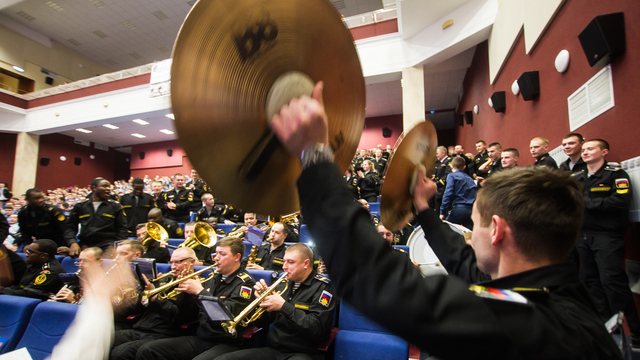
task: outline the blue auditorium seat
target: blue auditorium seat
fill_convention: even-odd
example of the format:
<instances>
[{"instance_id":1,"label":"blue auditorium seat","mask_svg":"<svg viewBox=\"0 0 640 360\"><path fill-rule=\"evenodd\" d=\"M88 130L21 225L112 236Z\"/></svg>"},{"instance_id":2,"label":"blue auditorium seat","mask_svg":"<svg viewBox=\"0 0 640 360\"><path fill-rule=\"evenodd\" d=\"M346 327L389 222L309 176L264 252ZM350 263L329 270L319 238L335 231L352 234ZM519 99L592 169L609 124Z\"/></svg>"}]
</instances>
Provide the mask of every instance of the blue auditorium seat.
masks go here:
<instances>
[{"instance_id":1,"label":"blue auditorium seat","mask_svg":"<svg viewBox=\"0 0 640 360\"><path fill-rule=\"evenodd\" d=\"M380 203L378 202L374 203L369 203L369 210L371 213L375 213L379 215L380 211Z\"/></svg>"},{"instance_id":2,"label":"blue auditorium seat","mask_svg":"<svg viewBox=\"0 0 640 360\"><path fill-rule=\"evenodd\" d=\"M369 360L384 359L408 359L409 355L409 344L400 338L388 332L387 330L363 315L345 302L340 303L339 329L335 341L335 348L334 359L347 359L352 360L365 359Z\"/></svg>"},{"instance_id":3,"label":"blue auditorium seat","mask_svg":"<svg viewBox=\"0 0 640 360\"><path fill-rule=\"evenodd\" d=\"M184 231L184 230L186 223L177 223L178 226Z\"/></svg>"},{"instance_id":4,"label":"blue auditorium seat","mask_svg":"<svg viewBox=\"0 0 640 360\"><path fill-rule=\"evenodd\" d=\"M184 242L186 240L184 239L171 239L171 238L167 240L168 244L174 246L178 246Z\"/></svg>"},{"instance_id":5,"label":"blue auditorium seat","mask_svg":"<svg viewBox=\"0 0 640 360\"><path fill-rule=\"evenodd\" d=\"M70 257L66 257L62 260L61 264L63 268L64 268L66 272L71 273L77 272L79 266L74 263L78 260Z\"/></svg>"},{"instance_id":6,"label":"blue auditorium seat","mask_svg":"<svg viewBox=\"0 0 640 360\"><path fill-rule=\"evenodd\" d=\"M209 269L199 276L201 280L202 279L207 278L211 275L212 271L213 270ZM194 266L194 270L197 271L198 271L206 267L207 266Z\"/></svg>"},{"instance_id":7,"label":"blue auditorium seat","mask_svg":"<svg viewBox=\"0 0 640 360\"><path fill-rule=\"evenodd\" d=\"M55 255L56 260L61 263L62 261L66 256L62 255Z\"/></svg>"},{"instance_id":8,"label":"blue auditorium seat","mask_svg":"<svg viewBox=\"0 0 640 360\"><path fill-rule=\"evenodd\" d=\"M196 212L192 212L190 216L190 222L192 222L196 221L197 214Z\"/></svg>"},{"instance_id":9,"label":"blue auditorium seat","mask_svg":"<svg viewBox=\"0 0 640 360\"><path fill-rule=\"evenodd\" d=\"M162 263L156 263L156 267L158 274L163 273L161 274L165 274L171 271L171 266L170 264Z\"/></svg>"},{"instance_id":10,"label":"blue auditorium seat","mask_svg":"<svg viewBox=\"0 0 640 360\"><path fill-rule=\"evenodd\" d=\"M219 223L221 224L217 224L217 228L220 229L225 232L225 234L229 233L236 225L230 225Z\"/></svg>"},{"instance_id":11,"label":"blue auditorium seat","mask_svg":"<svg viewBox=\"0 0 640 360\"><path fill-rule=\"evenodd\" d=\"M403 250L409 257L409 247L406 245L393 245L394 249L395 248Z\"/></svg>"},{"instance_id":12,"label":"blue auditorium seat","mask_svg":"<svg viewBox=\"0 0 640 360\"><path fill-rule=\"evenodd\" d=\"M26 254L23 252L17 252L16 254L20 256L22 259L26 261Z\"/></svg>"},{"instance_id":13,"label":"blue auditorium seat","mask_svg":"<svg viewBox=\"0 0 640 360\"><path fill-rule=\"evenodd\" d=\"M313 242L313 240L309 232L306 224L300 225L299 242L302 243L306 244L308 245Z\"/></svg>"},{"instance_id":14,"label":"blue auditorium seat","mask_svg":"<svg viewBox=\"0 0 640 360\"><path fill-rule=\"evenodd\" d=\"M57 302L42 302L37 305L25 332L16 348L26 347L31 356L35 360L43 360L50 355L53 348L58 342L74 319L79 305Z\"/></svg>"},{"instance_id":15,"label":"blue auditorium seat","mask_svg":"<svg viewBox=\"0 0 640 360\"><path fill-rule=\"evenodd\" d=\"M271 285L274 281L274 276L277 276L277 272L276 272L269 270L255 270L247 269L247 272L253 277L256 282L263 280L266 282L267 286L271 286Z\"/></svg>"},{"instance_id":16,"label":"blue auditorium seat","mask_svg":"<svg viewBox=\"0 0 640 360\"><path fill-rule=\"evenodd\" d=\"M243 241L243 242L245 246L245 250L243 256L244 257L248 257L251 251L253 244L247 241Z\"/></svg>"},{"instance_id":17,"label":"blue auditorium seat","mask_svg":"<svg viewBox=\"0 0 640 360\"><path fill-rule=\"evenodd\" d=\"M13 351L20 340L28 324L32 314L37 305L42 302L41 300L9 295L2 295L0 298L0 337L7 339L5 344L1 349L0 354Z\"/></svg>"}]
</instances>

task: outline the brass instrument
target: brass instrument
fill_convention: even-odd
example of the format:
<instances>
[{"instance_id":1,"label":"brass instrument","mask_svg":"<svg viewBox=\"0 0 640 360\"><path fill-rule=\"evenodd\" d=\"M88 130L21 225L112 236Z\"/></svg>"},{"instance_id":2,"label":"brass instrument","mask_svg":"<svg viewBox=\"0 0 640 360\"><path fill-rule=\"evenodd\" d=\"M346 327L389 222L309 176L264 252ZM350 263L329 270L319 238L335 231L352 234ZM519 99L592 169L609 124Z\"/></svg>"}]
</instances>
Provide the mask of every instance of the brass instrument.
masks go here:
<instances>
[{"instance_id":1,"label":"brass instrument","mask_svg":"<svg viewBox=\"0 0 640 360\"><path fill-rule=\"evenodd\" d=\"M217 266L217 264L213 264L202 269L189 275L188 275L157 288L150 290L145 290L140 293L141 301L144 306L148 306L150 298L176 286L187 280L195 277ZM174 290L169 293L165 295L158 295L163 299L174 297L181 292ZM200 283L204 283L210 280L214 277L216 272L214 270L208 278L200 279Z\"/></svg>"},{"instance_id":2,"label":"brass instrument","mask_svg":"<svg viewBox=\"0 0 640 360\"><path fill-rule=\"evenodd\" d=\"M317 270L317 274L318 274L322 275L326 273L325 268L326 268L323 260L322 257L319 257Z\"/></svg>"},{"instance_id":3,"label":"brass instrument","mask_svg":"<svg viewBox=\"0 0 640 360\"><path fill-rule=\"evenodd\" d=\"M150 242L154 240L159 242L163 246L169 246L168 241L169 236L166 230L162 226L155 222L147 222L145 227L146 227L147 234L145 236L141 241L141 242L145 249L148 249Z\"/></svg>"},{"instance_id":4,"label":"brass instrument","mask_svg":"<svg viewBox=\"0 0 640 360\"><path fill-rule=\"evenodd\" d=\"M153 279L150 279L149 282L156 282L165 278L169 276L171 276L175 275L174 271L170 271L160 276Z\"/></svg>"},{"instance_id":5,"label":"brass instrument","mask_svg":"<svg viewBox=\"0 0 640 360\"><path fill-rule=\"evenodd\" d=\"M280 218L279 222L285 223L293 225L297 225L297 218L300 214L300 211L296 211L296 212L289 214L285 215L281 215Z\"/></svg>"},{"instance_id":6,"label":"brass instrument","mask_svg":"<svg viewBox=\"0 0 640 360\"><path fill-rule=\"evenodd\" d=\"M250 253L248 256L247 265L252 265L256 264L257 253L258 251L258 246L254 245L253 245Z\"/></svg>"},{"instance_id":7,"label":"brass instrument","mask_svg":"<svg viewBox=\"0 0 640 360\"><path fill-rule=\"evenodd\" d=\"M217 236L215 230L212 226L205 222L197 222L194 227L194 235L189 238L182 243L178 247L180 248L185 247L194 248L198 246L211 247L215 245L217 241Z\"/></svg>"},{"instance_id":8,"label":"brass instrument","mask_svg":"<svg viewBox=\"0 0 640 360\"><path fill-rule=\"evenodd\" d=\"M222 327L230 334L235 337L237 335L236 326L246 327L251 323L260 318L266 310L265 308L259 307L262 301L268 296L274 294L280 295L286 291L288 287L288 282L285 282L285 288L278 292L275 292L275 288L282 282L287 280L288 273L284 272L281 277L275 282L236 316L232 321L225 321L221 323ZM250 318L248 315L253 311Z\"/></svg>"},{"instance_id":9,"label":"brass instrument","mask_svg":"<svg viewBox=\"0 0 640 360\"><path fill-rule=\"evenodd\" d=\"M245 237L246 233L246 231L242 229L242 225L241 228L238 229L234 231L229 232L226 236L229 237L239 238L241 239Z\"/></svg>"}]
</instances>

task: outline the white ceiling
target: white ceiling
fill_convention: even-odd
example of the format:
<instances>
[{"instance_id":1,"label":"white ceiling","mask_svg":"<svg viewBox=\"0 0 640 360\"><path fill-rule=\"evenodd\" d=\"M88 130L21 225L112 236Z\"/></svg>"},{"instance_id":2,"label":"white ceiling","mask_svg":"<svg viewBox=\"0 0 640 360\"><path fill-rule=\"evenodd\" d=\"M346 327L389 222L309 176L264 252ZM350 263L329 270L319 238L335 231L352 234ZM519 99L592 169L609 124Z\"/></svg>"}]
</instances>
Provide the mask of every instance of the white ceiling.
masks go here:
<instances>
[{"instance_id":1,"label":"white ceiling","mask_svg":"<svg viewBox=\"0 0 640 360\"><path fill-rule=\"evenodd\" d=\"M404 39L409 39L428 26L431 25L451 12L472 0L398 0L399 7L402 14L402 18L399 24L399 29Z\"/></svg>"}]
</instances>

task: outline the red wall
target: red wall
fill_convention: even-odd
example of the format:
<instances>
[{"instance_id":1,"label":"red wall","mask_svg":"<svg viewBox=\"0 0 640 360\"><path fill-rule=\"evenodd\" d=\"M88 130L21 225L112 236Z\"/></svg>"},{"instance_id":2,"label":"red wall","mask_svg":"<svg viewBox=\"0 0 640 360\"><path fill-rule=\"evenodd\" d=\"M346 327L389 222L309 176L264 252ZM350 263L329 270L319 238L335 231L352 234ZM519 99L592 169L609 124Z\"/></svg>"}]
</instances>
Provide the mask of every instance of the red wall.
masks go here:
<instances>
[{"instance_id":1,"label":"red wall","mask_svg":"<svg viewBox=\"0 0 640 360\"><path fill-rule=\"evenodd\" d=\"M396 18L392 20L385 21L378 23L349 29L350 30L355 41L356 40L377 36L398 32L398 23Z\"/></svg>"},{"instance_id":2,"label":"red wall","mask_svg":"<svg viewBox=\"0 0 640 360\"><path fill-rule=\"evenodd\" d=\"M0 133L0 182L5 182L8 184L8 188L11 189L13 180L13 173L15 158L15 152L17 141L17 134L9 133Z\"/></svg>"},{"instance_id":3,"label":"red wall","mask_svg":"<svg viewBox=\"0 0 640 360\"><path fill-rule=\"evenodd\" d=\"M474 124L456 128L458 141L468 149L473 149L476 140L483 139L488 142L498 141L505 147L517 147L520 151L520 165L531 165L534 161L528 152L530 139L539 135L551 140L550 150L560 145L562 137L570 132L568 120L567 97L603 68L590 68L577 36L594 16L621 11L625 13L625 21L627 50L612 61L615 107L576 130L586 138L602 138L610 141L612 147L609 161L620 161L640 155L640 149L637 145L637 103L640 96L640 73L637 60L640 56L640 23L633 20L640 18L640 8L635 0L628 0L611 2L595 0L567 0L530 55L525 54L524 39L521 35L494 86L489 84L488 51L486 42L479 45L464 82L464 94L459 107L460 112L471 110L476 103L480 108L479 114L474 116ZM540 74L540 97L533 101L524 101L521 96L515 97L510 90L511 84L523 71L539 70ZM487 105L487 100L494 91L506 91L506 110L504 114L496 113ZM567 71L561 74L555 70L554 61L557 53L565 48L571 53L571 62Z\"/></svg>"},{"instance_id":4,"label":"red wall","mask_svg":"<svg viewBox=\"0 0 640 360\"><path fill-rule=\"evenodd\" d=\"M176 173L189 174L192 167L184 151L180 146L177 140L151 143L132 146L131 159L131 176L136 177L143 177L147 175L152 178L157 175L162 176L171 176ZM167 149L173 149L171 158L167 155ZM140 152L145 152L145 159L140 159Z\"/></svg>"},{"instance_id":5,"label":"red wall","mask_svg":"<svg viewBox=\"0 0 640 360\"><path fill-rule=\"evenodd\" d=\"M50 163L46 166L38 165L36 180L36 187L46 191L55 188L75 185L86 186L96 177L103 177L110 181L128 178L128 174L123 173L123 168L128 168L128 161L129 155L110 149L106 151L95 149L93 142L90 147L75 144L73 138L65 135L58 134L40 135L39 153L38 158L49 157ZM81 157L81 165L74 165L74 157ZM61 161L59 156L66 156L66 161ZM95 159L90 159L89 155L94 155ZM116 178L117 171L119 176Z\"/></svg>"},{"instance_id":6,"label":"red wall","mask_svg":"<svg viewBox=\"0 0 640 360\"><path fill-rule=\"evenodd\" d=\"M357 149L367 148L368 149L373 148L380 144L382 144L385 149L387 144L393 146L402 132L403 130L403 117L402 113L397 115L392 115L376 117L373 117L365 119L365 125L360 142ZM442 145L446 146L455 144L455 130L452 129L448 130L437 130L438 145ZM387 127L392 128L392 133L390 138L384 138L382 135L382 128Z\"/></svg>"}]
</instances>

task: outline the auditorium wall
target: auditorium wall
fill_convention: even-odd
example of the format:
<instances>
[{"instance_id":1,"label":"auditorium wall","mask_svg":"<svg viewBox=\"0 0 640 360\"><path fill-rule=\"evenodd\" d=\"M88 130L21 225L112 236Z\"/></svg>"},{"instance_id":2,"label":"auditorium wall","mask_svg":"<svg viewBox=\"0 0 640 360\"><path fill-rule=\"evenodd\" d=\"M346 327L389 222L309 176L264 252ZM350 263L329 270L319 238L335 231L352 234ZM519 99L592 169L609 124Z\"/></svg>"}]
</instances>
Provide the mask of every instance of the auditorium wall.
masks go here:
<instances>
[{"instance_id":1,"label":"auditorium wall","mask_svg":"<svg viewBox=\"0 0 640 360\"><path fill-rule=\"evenodd\" d=\"M365 121L365 127L357 149L367 148L368 149L376 147L378 144L382 144L385 149L387 144L393 146L402 132L403 130L403 117L402 113L397 115L392 115L367 118ZM437 130L438 144L446 146L455 144L455 130L451 129ZM385 127L389 127L392 131L390 138L384 138L382 135L382 129Z\"/></svg>"},{"instance_id":2,"label":"auditorium wall","mask_svg":"<svg viewBox=\"0 0 640 360\"><path fill-rule=\"evenodd\" d=\"M131 159L131 176L136 177L143 177L147 175L152 178L156 176L171 176L176 173L189 174L192 168L193 168L184 151L177 140L151 143L132 146ZM167 152L168 148L172 150L172 156L168 156ZM144 159L140 158L140 152L144 152Z\"/></svg>"},{"instance_id":3,"label":"auditorium wall","mask_svg":"<svg viewBox=\"0 0 640 360\"><path fill-rule=\"evenodd\" d=\"M640 155L640 149L637 145L638 98L640 98L640 72L637 64L640 57L640 24L633 20L640 18L640 8L635 0L608 2L593 0L567 0L530 54L525 54L524 38L521 34L494 85L490 85L487 42L480 44L464 81L464 94L459 106L459 113L471 110L475 104L480 108L479 114L474 116L473 125L456 126L456 139L468 149L473 149L476 140L483 139L489 142L499 141L504 147L514 147L520 150L520 165L531 165L534 161L528 151L530 139L536 136L550 138L552 149L560 145L562 137L569 132L567 97L603 68L590 68L577 36L594 16L622 11L625 15L625 23L627 50L611 62L612 67L615 107L576 130L587 138L603 138L611 142L610 161L620 161ZM511 85L524 71L540 71L540 97L533 101L524 101L521 96L515 96L510 92ZM496 112L488 106L487 100L494 91L506 91L506 110L504 114ZM557 73L554 64L555 56L565 48L571 55L570 65L566 73Z\"/></svg>"},{"instance_id":4,"label":"auditorium wall","mask_svg":"<svg viewBox=\"0 0 640 360\"><path fill-rule=\"evenodd\" d=\"M17 141L17 134L13 133L0 133L0 154L0 182L6 182L11 190L13 179L13 172L15 160L15 153Z\"/></svg>"},{"instance_id":5,"label":"auditorium wall","mask_svg":"<svg viewBox=\"0 0 640 360\"><path fill-rule=\"evenodd\" d=\"M38 163L36 178L36 187L44 190L75 185L86 186L96 177L103 177L110 181L128 178L129 155L110 148L108 152L95 148L93 143L88 147L74 143L74 138L60 134L40 135L38 162L41 158L46 157L51 160L46 167ZM75 165L74 160L78 156L81 160L81 165ZM66 161L60 161L61 156L66 157ZM96 159L90 159L90 155L94 155Z\"/></svg>"}]
</instances>

